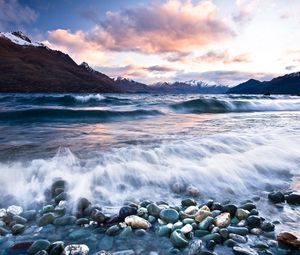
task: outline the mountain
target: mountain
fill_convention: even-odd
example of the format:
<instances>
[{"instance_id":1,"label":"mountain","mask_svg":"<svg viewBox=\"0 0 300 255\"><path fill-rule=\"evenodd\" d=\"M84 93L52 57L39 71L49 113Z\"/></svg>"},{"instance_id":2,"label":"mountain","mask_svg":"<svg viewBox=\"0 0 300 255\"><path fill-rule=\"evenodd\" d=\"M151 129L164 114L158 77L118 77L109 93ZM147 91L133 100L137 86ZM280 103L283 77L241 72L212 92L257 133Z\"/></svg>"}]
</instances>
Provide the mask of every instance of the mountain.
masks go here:
<instances>
[{"instance_id":1,"label":"mountain","mask_svg":"<svg viewBox=\"0 0 300 255\"><path fill-rule=\"evenodd\" d=\"M87 63L82 63L81 65L77 65L70 56L60 51L52 50L40 43L33 42L24 34L20 31L9 33L0 33L0 92L90 92L122 92L112 79L105 75L90 68Z\"/></svg>"},{"instance_id":2,"label":"mountain","mask_svg":"<svg viewBox=\"0 0 300 255\"><path fill-rule=\"evenodd\" d=\"M225 86L216 84L209 84L202 81L190 80L192 81L180 82L168 83L166 82L153 84L152 87L162 92L167 93L194 93L213 94L219 94L226 93L229 87Z\"/></svg>"},{"instance_id":3,"label":"mountain","mask_svg":"<svg viewBox=\"0 0 300 255\"><path fill-rule=\"evenodd\" d=\"M242 83L228 90L227 93L236 94L287 94L300 95L300 72L296 72L294 73L286 74L286 75L275 78L269 81L263 81L263 82L256 80L251 79L244 83Z\"/></svg>"},{"instance_id":4,"label":"mountain","mask_svg":"<svg viewBox=\"0 0 300 255\"><path fill-rule=\"evenodd\" d=\"M147 93L152 92L152 91L151 87L145 84L137 82L133 80L121 77L118 77L114 79L114 81L117 85L119 89L127 93Z\"/></svg>"}]
</instances>

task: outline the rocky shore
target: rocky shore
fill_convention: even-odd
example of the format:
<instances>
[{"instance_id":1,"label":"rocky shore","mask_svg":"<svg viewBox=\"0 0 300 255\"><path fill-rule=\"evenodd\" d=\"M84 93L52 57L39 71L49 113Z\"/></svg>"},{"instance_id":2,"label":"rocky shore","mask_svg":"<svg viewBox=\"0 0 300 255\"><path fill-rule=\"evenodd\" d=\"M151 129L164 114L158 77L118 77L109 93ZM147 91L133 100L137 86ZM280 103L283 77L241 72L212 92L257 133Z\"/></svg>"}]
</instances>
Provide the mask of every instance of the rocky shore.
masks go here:
<instances>
[{"instance_id":1,"label":"rocky shore","mask_svg":"<svg viewBox=\"0 0 300 255\"><path fill-rule=\"evenodd\" d=\"M30 210L24 210L21 206L14 205L0 209L0 255L20 254L53 255L65 254L70 255L103 254L123 255L146 254L152 255L167 254L209 255L216 254L257 255L268 255L275 254L286 255L290 254L295 255L300 254L300 241L294 234L287 232L276 233L275 226L278 222L271 222L262 217L257 209L254 201L249 200L237 205L229 202L221 203L211 200L205 201L195 198L184 198L179 205L171 205L164 201L152 202L154 201L129 202L122 206L117 214L109 215L98 205L94 205L86 198L79 199L75 204L69 198L67 184L64 180L56 180L45 193L45 201L41 207ZM300 205L300 194L293 192L286 193L278 191L270 193L268 197L271 203L289 203L295 205Z\"/></svg>"}]
</instances>

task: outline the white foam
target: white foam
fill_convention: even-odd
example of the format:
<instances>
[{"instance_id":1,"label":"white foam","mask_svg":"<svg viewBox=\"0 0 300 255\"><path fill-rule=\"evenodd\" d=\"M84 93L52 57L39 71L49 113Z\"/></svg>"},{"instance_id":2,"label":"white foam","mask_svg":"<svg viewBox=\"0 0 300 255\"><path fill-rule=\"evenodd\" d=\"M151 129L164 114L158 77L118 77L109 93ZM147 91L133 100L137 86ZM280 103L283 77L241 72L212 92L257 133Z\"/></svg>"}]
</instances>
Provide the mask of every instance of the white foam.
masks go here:
<instances>
[{"instance_id":1,"label":"white foam","mask_svg":"<svg viewBox=\"0 0 300 255\"><path fill-rule=\"evenodd\" d=\"M104 96L100 94L92 94L88 95L80 96L75 96L76 100L77 100L83 103L88 102L90 100L96 100L100 101L105 99L105 96Z\"/></svg>"}]
</instances>

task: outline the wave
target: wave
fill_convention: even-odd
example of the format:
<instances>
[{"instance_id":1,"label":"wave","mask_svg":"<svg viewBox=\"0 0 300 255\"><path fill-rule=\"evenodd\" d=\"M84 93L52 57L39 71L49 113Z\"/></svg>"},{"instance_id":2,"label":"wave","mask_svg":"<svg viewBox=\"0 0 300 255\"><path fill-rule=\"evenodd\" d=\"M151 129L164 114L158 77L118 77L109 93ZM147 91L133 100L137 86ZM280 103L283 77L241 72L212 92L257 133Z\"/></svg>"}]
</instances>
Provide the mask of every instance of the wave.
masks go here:
<instances>
[{"instance_id":1,"label":"wave","mask_svg":"<svg viewBox=\"0 0 300 255\"><path fill-rule=\"evenodd\" d=\"M292 176L298 173L300 158L299 136L271 132L255 132L239 134L233 133L221 134L195 139L188 139L165 142L158 145L135 145L103 152L98 156L85 160L80 160L67 148L61 148L53 159L38 159L25 163L18 162L8 163L0 163L1 173L0 187L1 197L5 194L13 196L22 203L27 204L43 200L43 192L57 178L63 178L69 182L69 191L74 201L83 195L94 202L101 202L101 205L121 205L125 200L148 199L156 201L163 199L174 202L181 197L174 193L176 186L184 189L190 185L199 189L203 197L208 198L245 200L256 194L281 187L287 187ZM15 185L10 185L13 179Z\"/></svg>"},{"instance_id":2,"label":"wave","mask_svg":"<svg viewBox=\"0 0 300 255\"><path fill-rule=\"evenodd\" d=\"M162 113L156 110L143 110L143 109L128 111L97 110L85 110L69 109L47 108L41 108L37 109L32 109L20 110L12 111L0 112L0 122L49 122L68 122L72 121L81 122L106 122L127 119L137 118L150 116L161 115Z\"/></svg>"},{"instance_id":3,"label":"wave","mask_svg":"<svg viewBox=\"0 0 300 255\"><path fill-rule=\"evenodd\" d=\"M190 100L170 105L172 109L180 112L189 113L216 113L239 112L248 112L271 111L300 111L300 100L290 100L278 99L274 100L268 99L251 100L251 101L242 100L214 99L201 98L199 99Z\"/></svg>"}]
</instances>

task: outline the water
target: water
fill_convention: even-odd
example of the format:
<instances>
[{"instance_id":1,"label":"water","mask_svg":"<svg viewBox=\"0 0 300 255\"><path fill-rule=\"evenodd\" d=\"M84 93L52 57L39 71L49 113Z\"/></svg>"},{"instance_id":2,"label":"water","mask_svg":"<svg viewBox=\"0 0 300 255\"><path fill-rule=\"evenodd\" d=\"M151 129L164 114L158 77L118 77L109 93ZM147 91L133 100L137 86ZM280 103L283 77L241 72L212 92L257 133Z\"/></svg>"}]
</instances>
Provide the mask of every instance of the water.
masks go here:
<instances>
[{"instance_id":1,"label":"water","mask_svg":"<svg viewBox=\"0 0 300 255\"><path fill-rule=\"evenodd\" d=\"M274 217L286 222L285 226L281 226L277 229L288 228L299 232L293 221L300 219L299 210L294 208L277 209L265 203L268 191L282 189L290 189L291 185L297 186L300 170L300 98L291 96L199 95L111 94L104 95L96 94L33 94L0 94L0 205L5 206L15 203L28 207L43 200L45 190L55 178L62 177L68 181L71 196L74 201L79 197L85 196L95 203L114 208L122 205L125 200L151 199L155 201L163 199L175 204L185 195L175 192L174 184L184 187L193 186L197 187L205 199L212 198L220 200L243 201L257 196L261 197L260 208L268 218Z\"/></svg>"}]
</instances>

